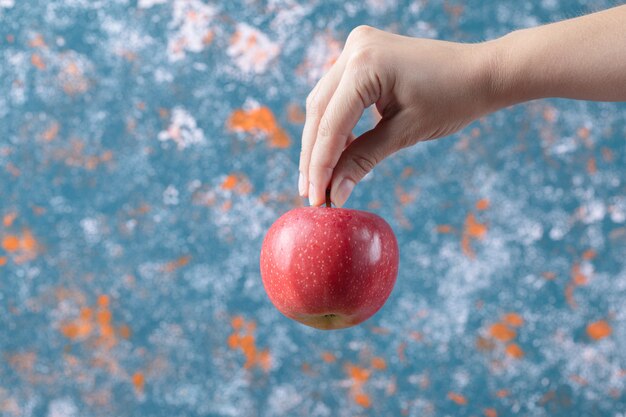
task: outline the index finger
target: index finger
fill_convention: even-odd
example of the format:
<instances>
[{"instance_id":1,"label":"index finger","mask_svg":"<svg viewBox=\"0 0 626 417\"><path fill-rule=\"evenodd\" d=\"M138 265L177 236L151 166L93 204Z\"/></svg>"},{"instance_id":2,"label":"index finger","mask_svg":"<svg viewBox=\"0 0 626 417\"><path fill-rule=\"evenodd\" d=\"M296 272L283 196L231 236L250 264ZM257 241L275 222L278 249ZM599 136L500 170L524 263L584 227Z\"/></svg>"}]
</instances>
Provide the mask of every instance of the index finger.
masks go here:
<instances>
[{"instance_id":1,"label":"index finger","mask_svg":"<svg viewBox=\"0 0 626 417\"><path fill-rule=\"evenodd\" d=\"M318 206L324 203L326 191L329 187L334 169L342 153L348 144L353 130L365 109L374 102L364 102L365 95L359 91L359 87L364 85L359 72L345 71L321 119L311 156L309 167L309 201L312 206Z\"/></svg>"}]
</instances>

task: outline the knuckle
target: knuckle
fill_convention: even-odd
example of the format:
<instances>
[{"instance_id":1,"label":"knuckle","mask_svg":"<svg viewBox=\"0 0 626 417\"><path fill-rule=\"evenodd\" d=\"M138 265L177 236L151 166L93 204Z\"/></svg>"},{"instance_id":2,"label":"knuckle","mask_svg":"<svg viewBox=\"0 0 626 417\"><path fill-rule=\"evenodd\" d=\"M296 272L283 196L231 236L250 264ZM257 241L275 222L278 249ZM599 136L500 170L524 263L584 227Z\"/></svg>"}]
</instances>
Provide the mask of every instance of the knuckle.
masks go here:
<instances>
[{"instance_id":1,"label":"knuckle","mask_svg":"<svg viewBox=\"0 0 626 417\"><path fill-rule=\"evenodd\" d=\"M316 97L316 95L312 93L307 97L306 104L306 113L312 116L316 116L320 113L321 109L320 108L320 104Z\"/></svg>"},{"instance_id":2,"label":"knuckle","mask_svg":"<svg viewBox=\"0 0 626 417\"><path fill-rule=\"evenodd\" d=\"M353 29L350 33L346 42L351 44L356 42L360 42L365 40L372 36L375 30L373 27L366 25L359 25Z\"/></svg>"},{"instance_id":3,"label":"knuckle","mask_svg":"<svg viewBox=\"0 0 626 417\"><path fill-rule=\"evenodd\" d=\"M356 52L351 58L347 64L346 71L350 73L353 81L355 90L359 95L364 106L368 106L378 100L382 92L380 81L379 71L376 66L378 59L379 51L372 47L366 47Z\"/></svg>"},{"instance_id":4,"label":"knuckle","mask_svg":"<svg viewBox=\"0 0 626 417\"><path fill-rule=\"evenodd\" d=\"M327 117L323 117L320 121L320 123L318 129L318 137L322 139L326 139L331 137L332 133L331 123Z\"/></svg>"},{"instance_id":5,"label":"knuckle","mask_svg":"<svg viewBox=\"0 0 626 417\"><path fill-rule=\"evenodd\" d=\"M412 146L417 143L419 139L423 137L423 133L421 132L422 126L416 126L409 122L400 124L405 128L398 131L397 135L393 141L394 145L392 147L394 151L400 150Z\"/></svg>"},{"instance_id":6,"label":"knuckle","mask_svg":"<svg viewBox=\"0 0 626 417\"><path fill-rule=\"evenodd\" d=\"M395 146L399 149L397 150L407 148L413 145L417 142L418 134L407 133L407 134L400 135L397 140L397 146Z\"/></svg>"},{"instance_id":7,"label":"knuckle","mask_svg":"<svg viewBox=\"0 0 626 417\"><path fill-rule=\"evenodd\" d=\"M352 154L351 159L354 165L359 172L360 177L362 177L368 173L373 170L377 163L377 158L373 155Z\"/></svg>"},{"instance_id":8,"label":"knuckle","mask_svg":"<svg viewBox=\"0 0 626 417\"><path fill-rule=\"evenodd\" d=\"M351 55L347 63L347 69L356 75L364 74L368 68L376 68L379 62L380 51L374 45L364 45L356 49Z\"/></svg>"},{"instance_id":9,"label":"knuckle","mask_svg":"<svg viewBox=\"0 0 626 417\"><path fill-rule=\"evenodd\" d=\"M321 178L329 178L332 174L334 168L331 164L326 161L312 161L309 167L309 181L314 184L322 183Z\"/></svg>"}]
</instances>

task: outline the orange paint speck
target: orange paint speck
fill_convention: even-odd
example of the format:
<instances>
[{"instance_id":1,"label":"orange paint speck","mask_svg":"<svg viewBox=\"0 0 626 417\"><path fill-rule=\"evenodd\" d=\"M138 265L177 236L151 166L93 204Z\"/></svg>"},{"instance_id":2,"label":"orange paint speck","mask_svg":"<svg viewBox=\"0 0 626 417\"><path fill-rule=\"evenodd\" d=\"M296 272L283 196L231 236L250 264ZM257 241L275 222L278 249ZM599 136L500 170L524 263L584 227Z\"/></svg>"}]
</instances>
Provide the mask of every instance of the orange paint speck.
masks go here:
<instances>
[{"instance_id":1,"label":"orange paint speck","mask_svg":"<svg viewBox=\"0 0 626 417\"><path fill-rule=\"evenodd\" d=\"M604 147L601 149L603 160L606 162L612 162L614 158L614 156L613 152L610 148Z\"/></svg>"},{"instance_id":2,"label":"orange paint speck","mask_svg":"<svg viewBox=\"0 0 626 417\"><path fill-rule=\"evenodd\" d=\"M596 159L593 157L591 157L587 162L587 172L591 175L595 174L597 171L597 166Z\"/></svg>"},{"instance_id":3,"label":"orange paint speck","mask_svg":"<svg viewBox=\"0 0 626 417\"><path fill-rule=\"evenodd\" d=\"M99 312L98 310L96 317L97 321L100 325L101 326L106 326L110 324L112 319L112 315L110 311L108 310L100 310Z\"/></svg>"},{"instance_id":4,"label":"orange paint speck","mask_svg":"<svg viewBox=\"0 0 626 417\"><path fill-rule=\"evenodd\" d=\"M40 70L44 70L46 67L46 65L42 57L38 54L35 53L31 55L31 62L33 66Z\"/></svg>"},{"instance_id":5,"label":"orange paint speck","mask_svg":"<svg viewBox=\"0 0 626 417\"><path fill-rule=\"evenodd\" d=\"M368 408L371 406L371 402L370 398L367 394L360 392L361 393L356 393L354 396L354 400L356 404L364 408Z\"/></svg>"},{"instance_id":6,"label":"orange paint speck","mask_svg":"<svg viewBox=\"0 0 626 417\"><path fill-rule=\"evenodd\" d=\"M131 338L132 332L129 326L127 325L122 325L118 328L118 332L121 337L128 340L129 339Z\"/></svg>"},{"instance_id":7,"label":"orange paint speck","mask_svg":"<svg viewBox=\"0 0 626 417\"><path fill-rule=\"evenodd\" d=\"M493 408L487 408L483 410L483 413L485 417L498 417L497 411Z\"/></svg>"},{"instance_id":8,"label":"orange paint speck","mask_svg":"<svg viewBox=\"0 0 626 417\"><path fill-rule=\"evenodd\" d=\"M132 376L132 383L134 387L137 392L143 392L145 384L145 378L142 372L135 372Z\"/></svg>"},{"instance_id":9,"label":"orange paint speck","mask_svg":"<svg viewBox=\"0 0 626 417\"><path fill-rule=\"evenodd\" d=\"M584 127L580 127L577 131L578 136L582 139L588 139L590 136L590 129L586 127L582 126Z\"/></svg>"},{"instance_id":10,"label":"orange paint speck","mask_svg":"<svg viewBox=\"0 0 626 417\"><path fill-rule=\"evenodd\" d=\"M241 350L246 360L243 366L246 369L250 369L256 365L267 372L271 369L271 357L270 353L267 349L260 351L257 349L253 332L255 331L256 326L253 321L246 322L241 316L236 316L231 319L231 324L234 330L232 334L227 339L228 347L233 350ZM242 334L242 329L247 332Z\"/></svg>"},{"instance_id":11,"label":"orange paint speck","mask_svg":"<svg viewBox=\"0 0 626 417\"><path fill-rule=\"evenodd\" d=\"M55 139L57 136L60 130L60 124L55 121L50 124L50 126L42 133L41 137L46 141L49 142Z\"/></svg>"},{"instance_id":12,"label":"orange paint speck","mask_svg":"<svg viewBox=\"0 0 626 417\"><path fill-rule=\"evenodd\" d=\"M358 366L352 365L347 365L348 374L354 382L363 383L369 379L370 373L369 369L362 368Z\"/></svg>"},{"instance_id":13,"label":"orange paint speck","mask_svg":"<svg viewBox=\"0 0 626 417\"><path fill-rule=\"evenodd\" d=\"M586 332L590 339L595 340L600 340L609 336L612 334L612 329L610 325L604 320L601 320L588 324L586 328Z\"/></svg>"},{"instance_id":14,"label":"orange paint speck","mask_svg":"<svg viewBox=\"0 0 626 417\"><path fill-rule=\"evenodd\" d=\"M464 226L464 230L461 242L462 249L465 255L470 258L474 258L475 256L474 252L471 246L471 239L483 239L487 232L487 226L477 221L475 216L473 213L469 213L466 218Z\"/></svg>"},{"instance_id":15,"label":"orange paint speck","mask_svg":"<svg viewBox=\"0 0 626 417\"><path fill-rule=\"evenodd\" d=\"M3 266L7 264L7 258L5 257L0 257L0 266Z\"/></svg>"},{"instance_id":16,"label":"orange paint speck","mask_svg":"<svg viewBox=\"0 0 626 417\"><path fill-rule=\"evenodd\" d=\"M386 335L390 333L390 331L388 328L380 326L375 326L371 328L372 333L382 335Z\"/></svg>"},{"instance_id":17,"label":"orange paint speck","mask_svg":"<svg viewBox=\"0 0 626 417\"><path fill-rule=\"evenodd\" d=\"M229 211L232 207L232 202L233 201L230 200L226 201L222 204L221 209L224 213L225 212Z\"/></svg>"},{"instance_id":18,"label":"orange paint speck","mask_svg":"<svg viewBox=\"0 0 626 417\"><path fill-rule=\"evenodd\" d=\"M584 386L588 385L588 381L586 379L579 375L578 375L575 374L570 376L570 380L577 383L582 386Z\"/></svg>"},{"instance_id":19,"label":"orange paint speck","mask_svg":"<svg viewBox=\"0 0 626 417\"><path fill-rule=\"evenodd\" d=\"M406 342L402 342L398 345L397 350L397 354L400 361L403 362L406 360L405 350L406 350L407 343Z\"/></svg>"},{"instance_id":20,"label":"orange paint speck","mask_svg":"<svg viewBox=\"0 0 626 417\"><path fill-rule=\"evenodd\" d=\"M37 246L37 242L32 234L29 230L25 230L23 233L21 241L21 248L26 251L30 251L31 252L36 250Z\"/></svg>"},{"instance_id":21,"label":"orange paint speck","mask_svg":"<svg viewBox=\"0 0 626 417\"><path fill-rule=\"evenodd\" d=\"M414 341L419 342L423 341L424 337L424 336L421 332L415 331L411 331L409 335L411 339L416 340Z\"/></svg>"},{"instance_id":22,"label":"orange paint speck","mask_svg":"<svg viewBox=\"0 0 626 417\"><path fill-rule=\"evenodd\" d=\"M476 348L481 351L491 351L496 348L494 341L480 336L479 335L476 341Z\"/></svg>"},{"instance_id":23,"label":"orange paint speck","mask_svg":"<svg viewBox=\"0 0 626 417\"><path fill-rule=\"evenodd\" d=\"M496 396L499 398L505 398L509 396L510 392L506 389L501 389L496 392Z\"/></svg>"},{"instance_id":24,"label":"orange paint speck","mask_svg":"<svg viewBox=\"0 0 626 417\"><path fill-rule=\"evenodd\" d=\"M449 399L459 405L467 405L467 401L466 397L460 394L453 392L449 392L447 396Z\"/></svg>"},{"instance_id":25,"label":"orange paint speck","mask_svg":"<svg viewBox=\"0 0 626 417\"><path fill-rule=\"evenodd\" d=\"M237 185L238 181L237 177L233 174L229 174L222 183L221 187L225 190L232 190Z\"/></svg>"},{"instance_id":26,"label":"orange paint speck","mask_svg":"<svg viewBox=\"0 0 626 417\"><path fill-rule=\"evenodd\" d=\"M443 234L451 233L453 230L453 229L450 225L446 225L444 224L442 225L438 225L436 228L437 232Z\"/></svg>"},{"instance_id":27,"label":"orange paint speck","mask_svg":"<svg viewBox=\"0 0 626 417\"><path fill-rule=\"evenodd\" d=\"M336 357L332 352L324 351L326 352L322 352L321 356L323 361L327 363L332 363L336 361Z\"/></svg>"},{"instance_id":28,"label":"orange paint speck","mask_svg":"<svg viewBox=\"0 0 626 417\"><path fill-rule=\"evenodd\" d=\"M241 316L234 316L231 320L231 326L236 330L243 328L245 322L243 317Z\"/></svg>"},{"instance_id":29,"label":"orange paint speck","mask_svg":"<svg viewBox=\"0 0 626 417\"><path fill-rule=\"evenodd\" d=\"M290 139L286 132L279 125L274 115L268 107L262 106L247 111L242 109L235 110L232 114L228 122L228 126L229 130L246 132L254 134L261 133L268 135L269 141L269 146L279 148L287 148L290 144Z\"/></svg>"},{"instance_id":30,"label":"orange paint speck","mask_svg":"<svg viewBox=\"0 0 626 417\"><path fill-rule=\"evenodd\" d=\"M92 327L90 323L86 321L82 320L77 320L79 321L69 323L61 326L61 331L64 336L72 340L81 339L88 336L92 332Z\"/></svg>"},{"instance_id":31,"label":"orange paint speck","mask_svg":"<svg viewBox=\"0 0 626 417\"><path fill-rule=\"evenodd\" d=\"M211 44L214 38L214 34L213 31L209 30L205 33L205 34L202 39L202 41L204 45L208 45Z\"/></svg>"},{"instance_id":32,"label":"orange paint speck","mask_svg":"<svg viewBox=\"0 0 626 417\"><path fill-rule=\"evenodd\" d=\"M227 344L230 349L234 350L240 347L240 339L238 334L231 334L227 339Z\"/></svg>"},{"instance_id":33,"label":"orange paint speck","mask_svg":"<svg viewBox=\"0 0 626 417\"><path fill-rule=\"evenodd\" d=\"M587 284L588 280L587 276L583 273L582 272L580 268L580 265L576 263L576 264L573 265L571 273L573 283L579 286Z\"/></svg>"},{"instance_id":34,"label":"orange paint speck","mask_svg":"<svg viewBox=\"0 0 626 417\"><path fill-rule=\"evenodd\" d=\"M395 192L398 199L401 205L405 205L409 204L415 200L417 196L413 193L409 192L405 192L403 188L401 186L397 186Z\"/></svg>"},{"instance_id":35,"label":"orange paint speck","mask_svg":"<svg viewBox=\"0 0 626 417\"><path fill-rule=\"evenodd\" d=\"M163 270L168 273L170 273L174 271L179 268L186 266L190 261L191 260L191 256L183 256L179 258L164 265Z\"/></svg>"},{"instance_id":36,"label":"orange paint speck","mask_svg":"<svg viewBox=\"0 0 626 417\"><path fill-rule=\"evenodd\" d=\"M595 258L597 254L593 249L589 249L585 251L582 256L584 260L591 260Z\"/></svg>"},{"instance_id":37,"label":"orange paint speck","mask_svg":"<svg viewBox=\"0 0 626 417\"><path fill-rule=\"evenodd\" d=\"M105 308L109 306L110 301L108 296L103 294L98 296L97 303L99 306Z\"/></svg>"},{"instance_id":38,"label":"orange paint speck","mask_svg":"<svg viewBox=\"0 0 626 417\"><path fill-rule=\"evenodd\" d=\"M38 248L38 244L31 232L27 228L22 232L22 236L14 235L5 235L1 242L1 246L5 251L15 253L13 260L18 264L31 260L36 256L36 252ZM9 219L4 219L8 222L13 222Z\"/></svg>"},{"instance_id":39,"label":"orange paint speck","mask_svg":"<svg viewBox=\"0 0 626 417\"><path fill-rule=\"evenodd\" d=\"M508 313L503 316L503 322L504 322L509 325L515 327L519 327L523 325L524 324L524 320L522 316L516 313L512 312Z\"/></svg>"},{"instance_id":40,"label":"orange paint speck","mask_svg":"<svg viewBox=\"0 0 626 417\"><path fill-rule=\"evenodd\" d=\"M267 349L260 352L259 353L257 360L259 366L266 372L268 372L271 368L271 357L269 351Z\"/></svg>"},{"instance_id":41,"label":"orange paint speck","mask_svg":"<svg viewBox=\"0 0 626 417\"><path fill-rule=\"evenodd\" d=\"M3 238L2 243L2 247L5 251L10 252L14 252L18 250L20 246L20 242L18 236L8 235Z\"/></svg>"},{"instance_id":42,"label":"orange paint speck","mask_svg":"<svg viewBox=\"0 0 626 417\"><path fill-rule=\"evenodd\" d=\"M544 120L550 123L554 123L556 120L558 115L557 110L553 107L549 106L546 106L543 112L543 116Z\"/></svg>"},{"instance_id":43,"label":"orange paint speck","mask_svg":"<svg viewBox=\"0 0 626 417\"><path fill-rule=\"evenodd\" d=\"M490 328L489 332L492 337L498 340L505 342L512 340L516 336L516 332L512 329L502 323L494 323Z\"/></svg>"},{"instance_id":44,"label":"orange paint speck","mask_svg":"<svg viewBox=\"0 0 626 417\"><path fill-rule=\"evenodd\" d=\"M295 124L304 124L306 117L304 112L301 108L297 103L290 103L287 107L287 117L289 122Z\"/></svg>"},{"instance_id":45,"label":"orange paint speck","mask_svg":"<svg viewBox=\"0 0 626 417\"><path fill-rule=\"evenodd\" d=\"M471 246L471 243L469 235L465 234L463 234L461 241L461 245L463 253L469 258L473 259L474 257L475 259L475 254Z\"/></svg>"},{"instance_id":46,"label":"orange paint speck","mask_svg":"<svg viewBox=\"0 0 626 417\"><path fill-rule=\"evenodd\" d=\"M17 177L21 175L21 170L11 162L9 162L6 166L6 168L7 172L8 172L15 177Z\"/></svg>"},{"instance_id":47,"label":"orange paint speck","mask_svg":"<svg viewBox=\"0 0 626 417\"><path fill-rule=\"evenodd\" d=\"M571 308L576 310L578 306L576 301L574 297L574 288L575 286L571 282L566 285L565 291L565 295L566 301Z\"/></svg>"},{"instance_id":48,"label":"orange paint speck","mask_svg":"<svg viewBox=\"0 0 626 417\"><path fill-rule=\"evenodd\" d=\"M91 319L93 316L93 311L91 308L87 307L83 307L80 311L80 315L79 317L83 320L91 320Z\"/></svg>"},{"instance_id":49,"label":"orange paint speck","mask_svg":"<svg viewBox=\"0 0 626 417\"><path fill-rule=\"evenodd\" d=\"M505 349L505 351L507 355L516 359L521 359L524 355L524 353L520 346L514 343L510 343L512 344L507 345Z\"/></svg>"},{"instance_id":50,"label":"orange paint speck","mask_svg":"<svg viewBox=\"0 0 626 417\"><path fill-rule=\"evenodd\" d=\"M372 368L378 370L383 370L387 368L386 362L383 358L379 357L374 357L373 359L372 357L371 364Z\"/></svg>"},{"instance_id":51,"label":"orange paint speck","mask_svg":"<svg viewBox=\"0 0 626 417\"><path fill-rule=\"evenodd\" d=\"M466 217L465 229L467 234L472 237L481 239L486 235L487 229L486 225L481 223L477 222L475 217L473 213L471 213Z\"/></svg>"},{"instance_id":52,"label":"orange paint speck","mask_svg":"<svg viewBox=\"0 0 626 417\"><path fill-rule=\"evenodd\" d=\"M73 340L82 340L94 335L98 336L93 342L97 345L109 349L117 344L117 334L127 339L130 335L130 329L126 326L121 326L117 333L113 324L112 325L113 317L109 307L109 297L105 295L100 295L96 301L96 308L85 306L81 307L79 316L73 320L62 324L60 328L61 333L66 337ZM83 303L83 298L78 302Z\"/></svg>"},{"instance_id":53,"label":"orange paint speck","mask_svg":"<svg viewBox=\"0 0 626 417\"><path fill-rule=\"evenodd\" d=\"M479 210L485 210L489 208L490 204L490 203L488 199L480 199L476 204L476 209Z\"/></svg>"},{"instance_id":54,"label":"orange paint speck","mask_svg":"<svg viewBox=\"0 0 626 417\"><path fill-rule=\"evenodd\" d=\"M7 227L11 227L14 221L17 217L17 213L16 212L12 212L3 216L3 226L9 228Z\"/></svg>"},{"instance_id":55,"label":"orange paint speck","mask_svg":"<svg viewBox=\"0 0 626 417\"><path fill-rule=\"evenodd\" d=\"M42 35L41 34L37 34L29 41L28 45L32 48L38 48L45 47L46 45L45 41Z\"/></svg>"}]
</instances>

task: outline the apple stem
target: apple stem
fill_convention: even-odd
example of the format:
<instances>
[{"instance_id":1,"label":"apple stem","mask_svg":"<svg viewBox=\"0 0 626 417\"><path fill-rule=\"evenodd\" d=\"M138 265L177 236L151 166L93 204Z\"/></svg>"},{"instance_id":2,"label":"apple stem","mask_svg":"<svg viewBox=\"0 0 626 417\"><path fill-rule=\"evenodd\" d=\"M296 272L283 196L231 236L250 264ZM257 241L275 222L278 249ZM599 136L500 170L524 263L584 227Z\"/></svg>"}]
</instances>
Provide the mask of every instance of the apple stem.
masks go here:
<instances>
[{"instance_id":1,"label":"apple stem","mask_svg":"<svg viewBox=\"0 0 626 417\"><path fill-rule=\"evenodd\" d=\"M331 207L331 203L330 194L331 190L329 189L327 189L326 192L326 207Z\"/></svg>"}]
</instances>

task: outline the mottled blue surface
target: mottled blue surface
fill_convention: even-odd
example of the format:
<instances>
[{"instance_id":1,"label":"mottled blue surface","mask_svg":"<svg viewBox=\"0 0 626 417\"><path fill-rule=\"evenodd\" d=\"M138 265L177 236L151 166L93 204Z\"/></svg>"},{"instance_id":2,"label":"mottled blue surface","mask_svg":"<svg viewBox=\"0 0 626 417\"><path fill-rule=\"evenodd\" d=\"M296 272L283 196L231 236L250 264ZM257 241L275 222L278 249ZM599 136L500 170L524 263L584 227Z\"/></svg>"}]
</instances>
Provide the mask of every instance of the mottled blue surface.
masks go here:
<instances>
[{"instance_id":1,"label":"mottled blue surface","mask_svg":"<svg viewBox=\"0 0 626 417\"><path fill-rule=\"evenodd\" d=\"M377 212L394 227L402 252L397 286L383 309L365 324L345 331L321 332L290 321L273 308L261 285L258 262L263 233L279 215L298 204L296 180L304 98L338 52L351 29L362 23L408 35L474 42L496 37L513 30L609 7L611 1L409 1L393 0L295 2L290 0L211 2L196 0L0 0L0 416L99 416L626 416L626 106L622 103L596 103L555 100L536 101L487 116L451 138L420 144L386 160L357 188L348 206ZM359 125L359 132L373 125L369 111Z\"/></svg>"}]
</instances>

